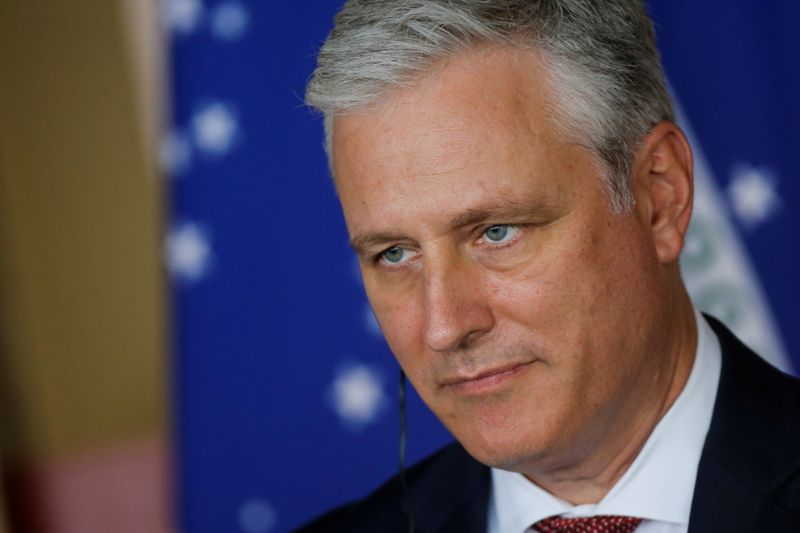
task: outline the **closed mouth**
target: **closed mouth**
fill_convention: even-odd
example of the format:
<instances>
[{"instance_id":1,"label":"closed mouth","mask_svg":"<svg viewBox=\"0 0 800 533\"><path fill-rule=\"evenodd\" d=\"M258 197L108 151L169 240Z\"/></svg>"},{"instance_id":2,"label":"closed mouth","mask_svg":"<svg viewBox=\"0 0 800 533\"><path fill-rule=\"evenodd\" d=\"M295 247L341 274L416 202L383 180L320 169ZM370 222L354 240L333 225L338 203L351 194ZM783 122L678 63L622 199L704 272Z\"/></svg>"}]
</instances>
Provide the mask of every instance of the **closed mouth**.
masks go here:
<instances>
[{"instance_id":1,"label":"closed mouth","mask_svg":"<svg viewBox=\"0 0 800 533\"><path fill-rule=\"evenodd\" d=\"M515 362L469 375L462 374L446 379L441 382L441 387L458 389L463 392L482 392L486 390L495 388L500 385L507 379L531 366L536 361Z\"/></svg>"}]
</instances>

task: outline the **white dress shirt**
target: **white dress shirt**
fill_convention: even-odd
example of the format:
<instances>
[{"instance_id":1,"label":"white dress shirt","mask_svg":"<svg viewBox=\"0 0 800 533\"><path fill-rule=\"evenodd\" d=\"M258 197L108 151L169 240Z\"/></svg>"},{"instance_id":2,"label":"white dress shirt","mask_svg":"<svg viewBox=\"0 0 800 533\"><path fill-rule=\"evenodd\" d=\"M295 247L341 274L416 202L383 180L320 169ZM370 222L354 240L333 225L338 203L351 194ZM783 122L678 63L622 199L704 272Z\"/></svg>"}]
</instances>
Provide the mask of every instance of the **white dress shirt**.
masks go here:
<instances>
[{"instance_id":1,"label":"white dress shirt","mask_svg":"<svg viewBox=\"0 0 800 533\"><path fill-rule=\"evenodd\" d=\"M533 523L550 516L581 517L599 515L623 515L644 518L635 533L687 533L697 471L704 441L710 425L721 370L721 353L718 339L700 313L696 312L698 339L696 355L690 375L684 388L668 411L658 423L639 454L626 472L599 503L574 506L550 494L518 473L492 469L492 488L488 514L488 533L531 533Z\"/></svg>"}]
</instances>

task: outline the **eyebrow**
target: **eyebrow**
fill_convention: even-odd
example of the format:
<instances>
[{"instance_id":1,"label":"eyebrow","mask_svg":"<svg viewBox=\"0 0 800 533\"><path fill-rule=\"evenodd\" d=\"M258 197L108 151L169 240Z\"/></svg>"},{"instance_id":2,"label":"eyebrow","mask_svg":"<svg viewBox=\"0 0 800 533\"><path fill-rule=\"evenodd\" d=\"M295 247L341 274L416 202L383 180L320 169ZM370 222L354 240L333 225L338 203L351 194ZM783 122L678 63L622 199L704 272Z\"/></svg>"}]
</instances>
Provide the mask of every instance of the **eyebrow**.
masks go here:
<instances>
[{"instance_id":1,"label":"eyebrow","mask_svg":"<svg viewBox=\"0 0 800 533\"><path fill-rule=\"evenodd\" d=\"M528 203L506 200L494 204L487 204L474 207L454 216L446 225L450 228L457 228L479 224L493 218L503 218L535 213L544 210L541 206L532 205ZM392 242L407 240L408 237L400 233L388 231L362 234L353 236L350 240L350 245L359 256L367 256L369 249Z\"/></svg>"},{"instance_id":2,"label":"eyebrow","mask_svg":"<svg viewBox=\"0 0 800 533\"><path fill-rule=\"evenodd\" d=\"M525 214L529 214L539 210L534 206L521 202L508 200L504 200L500 203L483 205L471 208L453 217L449 224L450 227L462 227L477 224L493 218L500 218Z\"/></svg>"},{"instance_id":3,"label":"eyebrow","mask_svg":"<svg viewBox=\"0 0 800 533\"><path fill-rule=\"evenodd\" d=\"M402 234L389 232L380 232L361 235L357 235L350 239L350 245L356 253L358 255L363 257L367 255L369 249L383 245L389 242L394 242L402 240L406 238Z\"/></svg>"}]
</instances>

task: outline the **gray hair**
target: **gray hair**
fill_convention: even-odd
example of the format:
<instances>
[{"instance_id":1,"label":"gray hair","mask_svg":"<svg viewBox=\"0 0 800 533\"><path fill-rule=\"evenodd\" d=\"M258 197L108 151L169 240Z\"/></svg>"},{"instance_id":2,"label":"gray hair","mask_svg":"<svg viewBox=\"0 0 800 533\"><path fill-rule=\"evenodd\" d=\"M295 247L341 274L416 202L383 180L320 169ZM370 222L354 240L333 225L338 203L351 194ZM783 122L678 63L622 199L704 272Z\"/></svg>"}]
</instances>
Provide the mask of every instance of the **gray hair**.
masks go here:
<instances>
[{"instance_id":1,"label":"gray hair","mask_svg":"<svg viewBox=\"0 0 800 533\"><path fill-rule=\"evenodd\" d=\"M664 81L652 25L640 0L349 0L335 17L335 25L317 57L317 67L306 89L306 103L325 114L326 147L330 161L333 114L363 110L376 104L395 89L413 86L437 61L463 51L489 45L509 45L537 51L548 69L554 102L550 102L562 132L576 142L586 145L601 163L601 175L613 210L621 214L635 204L629 181L634 154L649 131L660 121L675 121L673 106Z\"/></svg>"}]
</instances>

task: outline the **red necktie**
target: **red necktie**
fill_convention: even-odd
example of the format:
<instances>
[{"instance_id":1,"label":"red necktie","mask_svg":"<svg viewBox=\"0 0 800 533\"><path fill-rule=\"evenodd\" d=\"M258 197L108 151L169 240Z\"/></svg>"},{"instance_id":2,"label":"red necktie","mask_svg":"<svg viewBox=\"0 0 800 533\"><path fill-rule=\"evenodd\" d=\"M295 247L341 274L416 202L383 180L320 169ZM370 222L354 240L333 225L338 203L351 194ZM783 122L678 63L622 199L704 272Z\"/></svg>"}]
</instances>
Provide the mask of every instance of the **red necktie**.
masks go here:
<instances>
[{"instance_id":1,"label":"red necktie","mask_svg":"<svg viewBox=\"0 0 800 533\"><path fill-rule=\"evenodd\" d=\"M599 515L600 516L573 518L566 518L558 516L546 518L533 525L535 531L541 533L630 533L634 531L641 522L642 518L637 518L625 516Z\"/></svg>"}]
</instances>

